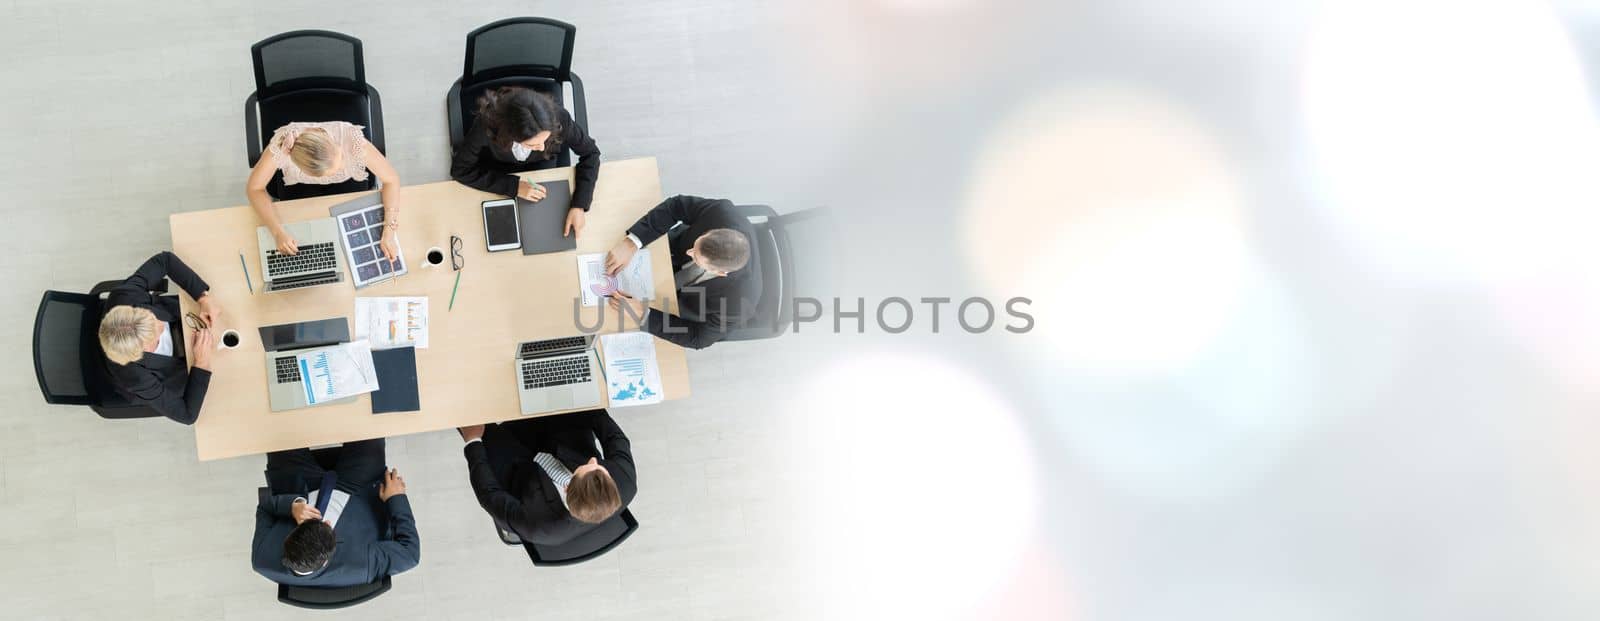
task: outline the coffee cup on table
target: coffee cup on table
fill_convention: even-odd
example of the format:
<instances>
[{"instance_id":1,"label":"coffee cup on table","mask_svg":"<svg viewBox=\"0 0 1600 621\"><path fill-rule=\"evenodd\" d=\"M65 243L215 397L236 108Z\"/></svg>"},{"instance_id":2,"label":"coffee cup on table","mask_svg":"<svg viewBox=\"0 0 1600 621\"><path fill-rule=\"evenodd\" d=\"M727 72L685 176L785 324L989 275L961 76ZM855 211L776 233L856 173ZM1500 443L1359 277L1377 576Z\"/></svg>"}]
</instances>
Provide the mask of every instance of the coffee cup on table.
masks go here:
<instances>
[{"instance_id":1,"label":"coffee cup on table","mask_svg":"<svg viewBox=\"0 0 1600 621\"><path fill-rule=\"evenodd\" d=\"M219 341L219 349L234 349L240 344L241 340L240 336L237 330L231 329L224 330Z\"/></svg>"},{"instance_id":2,"label":"coffee cup on table","mask_svg":"<svg viewBox=\"0 0 1600 621\"><path fill-rule=\"evenodd\" d=\"M445 259L444 251L438 247L434 247L429 249L425 255L424 267L432 268L443 264Z\"/></svg>"}]
</instances>

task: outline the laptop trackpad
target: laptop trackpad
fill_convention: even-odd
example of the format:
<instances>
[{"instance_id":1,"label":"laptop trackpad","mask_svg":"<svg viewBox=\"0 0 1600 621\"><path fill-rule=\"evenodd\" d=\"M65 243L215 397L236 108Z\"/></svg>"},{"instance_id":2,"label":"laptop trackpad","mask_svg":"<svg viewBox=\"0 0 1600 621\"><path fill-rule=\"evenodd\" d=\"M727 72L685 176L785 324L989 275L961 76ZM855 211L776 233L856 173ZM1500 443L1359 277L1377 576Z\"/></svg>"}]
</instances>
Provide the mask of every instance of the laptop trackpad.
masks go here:
<instances>
[{"instance_id":1,"label":"laptop trackpad","mask_svg":"<svg viewBox=\"0 0 1600 621\"><path fill-rule=\"evenodd\" d=\"M550 391L547 402L547 409L552 411L571 408L573 404L572 394L570 389Z\"/></svg>"}]
</instances>

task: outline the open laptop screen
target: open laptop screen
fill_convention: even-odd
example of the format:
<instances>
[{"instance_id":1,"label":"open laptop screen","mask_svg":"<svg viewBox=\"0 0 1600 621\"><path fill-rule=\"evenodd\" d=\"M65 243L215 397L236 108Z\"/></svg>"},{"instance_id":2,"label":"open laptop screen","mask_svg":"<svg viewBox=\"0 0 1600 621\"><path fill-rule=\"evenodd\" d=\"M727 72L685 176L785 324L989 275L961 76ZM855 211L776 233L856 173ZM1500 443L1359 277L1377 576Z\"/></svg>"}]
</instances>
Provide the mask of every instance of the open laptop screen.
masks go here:
<instances>
[{"instance_id":1,"label":"open laptop screen","mask_svg":"<svg viewBox=\"0 0 1600 621\"><path fill-rule=\"evenodd\" d=\"M265 351L281 351L302 349L344 343L350 340L348 325L344 318L333 318L329 319L259 327L260 335Z\"/></svg>"}]
</instances>

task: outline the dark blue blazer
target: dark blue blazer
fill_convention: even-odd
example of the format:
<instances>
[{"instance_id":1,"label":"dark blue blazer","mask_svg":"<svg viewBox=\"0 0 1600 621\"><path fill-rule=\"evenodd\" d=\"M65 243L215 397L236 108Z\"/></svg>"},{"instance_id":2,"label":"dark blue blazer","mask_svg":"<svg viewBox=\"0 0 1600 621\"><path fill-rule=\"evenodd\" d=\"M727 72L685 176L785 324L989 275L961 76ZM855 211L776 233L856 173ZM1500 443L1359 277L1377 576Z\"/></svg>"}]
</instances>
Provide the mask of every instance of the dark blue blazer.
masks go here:
<instances>
[{"instance_id":1,"label":"dark blue blazer","mask_svg":"<svg viewBox=\"0 0 1600 621\"><path fill-rule=\"evenodd\" d=\"M372 583L385 576L390 576L410 570L420 562L420 543L413 513L406 494L395 495L385 503L380 501L375 487L371 487L352 495L335 527L336 546L332 558L323 569L306 576L297 575L282 564L283 541L296 526L289 510L295 498L305 494L281 494L268 496L258 504L252 558L254 570L275 583L298 586L339 587Z\"/></svg>"}]
</instances>

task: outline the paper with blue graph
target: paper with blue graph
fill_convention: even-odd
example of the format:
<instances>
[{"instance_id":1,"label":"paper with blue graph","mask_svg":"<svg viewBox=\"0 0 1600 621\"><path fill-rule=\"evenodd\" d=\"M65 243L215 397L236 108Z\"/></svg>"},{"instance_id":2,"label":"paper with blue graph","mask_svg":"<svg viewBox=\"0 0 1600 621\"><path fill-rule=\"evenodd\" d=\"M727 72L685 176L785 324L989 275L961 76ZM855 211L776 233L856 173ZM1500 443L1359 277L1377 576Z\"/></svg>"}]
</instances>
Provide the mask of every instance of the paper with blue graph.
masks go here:
<instances>
[{"instance_id":1,"label":"paper with blue graph","mask_svg":"<svg viewBox=\"0 0 1600 621\"><path fill-rule=\"evenodd\" d=\"M606 388L611 407L623 407L658 403L663 400L661 378L655 354L654 337L644 331L601 335L601 341Z\"/></svg>"},{"instance_id":2,"label":"paper with blue graph","mask_svg":"<svg viewBox=\"0 0 1600 621\"><path fill-rule=\"evenodd\" d=\"M296 356L309 406L375 391L379 388L376 371L372 360L370 342L363 340L320 349Z\"/></svg>"}]
</instances>

